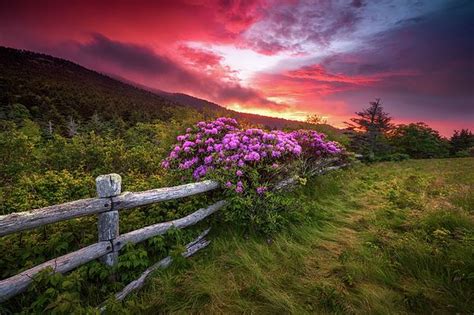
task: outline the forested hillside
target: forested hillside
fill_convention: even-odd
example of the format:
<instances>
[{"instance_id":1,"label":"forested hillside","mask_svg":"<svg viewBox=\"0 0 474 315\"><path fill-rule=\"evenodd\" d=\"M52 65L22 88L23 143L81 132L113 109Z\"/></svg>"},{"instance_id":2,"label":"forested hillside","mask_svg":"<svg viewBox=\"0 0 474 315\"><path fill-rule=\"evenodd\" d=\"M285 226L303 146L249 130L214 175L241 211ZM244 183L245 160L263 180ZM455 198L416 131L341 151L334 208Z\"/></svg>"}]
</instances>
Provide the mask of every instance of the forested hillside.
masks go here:
<instances>
[{"instance_id":1,"label":"forested hillside","mask_svg":"<svg viewBox=\"0 0 474 315\"><path fill-rule=\"evenodd\" d=\"M64 134L69 129L71 124L78 125L91 119L95 115L115 125L124 123L130 126L138 122L149 122L155 119L166 121L173 117L175 110L181 108L194 109L206 114L207 117L227 116L234 117L240 120L272 128L296 128L307 125L305 123L278 118L235 112L224 108L217 104L180 93L168 93L161 91L149 91L144 88L120 81L88 69L69 61L43 54L9 48L0 47L0 119L7 120L21 121L26 117L49 129L49 124L58 131ZM325 128L332 132L337 132L336 128L326 125Z\"/></svg>"},{"instance_id":2,"label":"forested hillside","mask_svg":"<svg viewBox=\"0 0 474 315\"><path fill-rule=\"evenodd\" d=\"M163 120L171 117L166 108L180 106L155 94L131 86L68 61L41 54L0 47L0 91L1 117L19 120L30 114L33 120L45 124L50 121L54 124L63 128L71 118L77 121L89 119L95 112L107 120L120 118L127 122L134 122L159 118Z\"/></svg>"}]
</instances>

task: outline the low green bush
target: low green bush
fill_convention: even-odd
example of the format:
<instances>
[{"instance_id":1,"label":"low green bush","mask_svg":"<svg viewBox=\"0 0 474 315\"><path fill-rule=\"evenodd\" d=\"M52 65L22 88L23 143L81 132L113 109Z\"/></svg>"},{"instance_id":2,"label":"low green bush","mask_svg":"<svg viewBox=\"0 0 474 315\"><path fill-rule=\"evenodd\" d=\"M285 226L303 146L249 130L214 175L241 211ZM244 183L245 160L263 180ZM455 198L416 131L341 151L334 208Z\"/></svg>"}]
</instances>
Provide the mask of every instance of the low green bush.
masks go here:
<instances>
[{"instance_id":1,"label":"low green bush","mask_svg":"<svg viewBox=\"0 0 474 315\"><path fill-rule=\"evenodd\" d=\"M471 151L474 153L474 149L470 149L472 150L468 150L459 151L455 153L455 157L459 157L460 158L474 156L474 155L471 155Z\"/></svg>"}]
</instances>

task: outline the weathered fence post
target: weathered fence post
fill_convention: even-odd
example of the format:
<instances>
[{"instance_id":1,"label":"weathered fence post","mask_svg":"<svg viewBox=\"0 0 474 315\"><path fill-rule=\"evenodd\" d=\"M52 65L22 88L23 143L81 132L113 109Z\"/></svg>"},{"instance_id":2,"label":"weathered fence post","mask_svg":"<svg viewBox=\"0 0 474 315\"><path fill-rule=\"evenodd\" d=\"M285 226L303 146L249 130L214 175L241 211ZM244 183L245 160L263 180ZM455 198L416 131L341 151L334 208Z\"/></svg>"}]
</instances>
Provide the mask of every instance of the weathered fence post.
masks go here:
<instances>
[{"instance_id":1,"label":"weathered fence post","mask_svg":"<svg viewBox=\"0 0 474 315\"><path fill-rule=\"evenodd\" d=\"M98 197L101 198L107 199L111 206L109 211L98 214L98 237L99 241L110 241L113 247L113 240L117 238L119 234L119 215L118 211L114 209L114 206L112 201L112 197L117 196L121 194L121 176L117 174L110 174L106 175L101 175L96 178L96 185ZM113 251L101 257L101 261L108 266L112 266L118 263L118 251L113 248Z\"/></svg>"}]
</instances>

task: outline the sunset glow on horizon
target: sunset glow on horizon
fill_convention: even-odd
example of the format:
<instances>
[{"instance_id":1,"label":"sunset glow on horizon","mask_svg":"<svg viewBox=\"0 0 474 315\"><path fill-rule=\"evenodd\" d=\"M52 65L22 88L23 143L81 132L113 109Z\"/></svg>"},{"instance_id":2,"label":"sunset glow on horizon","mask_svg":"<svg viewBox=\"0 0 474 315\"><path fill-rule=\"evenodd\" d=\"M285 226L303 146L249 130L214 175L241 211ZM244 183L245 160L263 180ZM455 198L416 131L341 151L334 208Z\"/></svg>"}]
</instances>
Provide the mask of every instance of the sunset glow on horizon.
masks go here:
<instances>
[{"instance_id":1,"label":"sunset glow on horizon","mask_svg":"<svg viewBox=\"0 0 474 315\"><path fill-rule=\"evenodd\" d=\"M455 129L474 128L474 50L473 37L474 1L415 1L372 1L366 0L338 1L272 0L238 1L192 0L164 1L19 1L12 2L3 1L0 5L0 45L42 52L73 61L92 69L163 91L184 93L211 101L236 111L300 120L311 114L323 115L330 124L339 127L375 98L382 98L386 110L399 123L424 121L447 137Z\"/></svg>"}]
</instances>

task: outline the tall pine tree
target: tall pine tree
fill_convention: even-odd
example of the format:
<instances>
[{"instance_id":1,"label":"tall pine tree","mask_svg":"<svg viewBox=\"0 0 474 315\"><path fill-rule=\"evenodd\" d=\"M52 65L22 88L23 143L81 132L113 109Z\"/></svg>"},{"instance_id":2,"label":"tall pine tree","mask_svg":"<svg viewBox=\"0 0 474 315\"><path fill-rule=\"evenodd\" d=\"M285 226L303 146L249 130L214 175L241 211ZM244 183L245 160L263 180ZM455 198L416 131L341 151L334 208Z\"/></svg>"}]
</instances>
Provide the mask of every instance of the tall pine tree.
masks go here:
<instances>
[{"instance_id":1,"label":"tall pine tree","mask_svg":"<svg viewBox=\"0 0 474 315\"><path fill-rule=\"evenodd\" d=\"M375 101L369 103L369 107L360 112L356 112L357 117L351 119L351 123L346 123L351 131L351 140L350 145L353 150L364 155L369 159L372 159L377 156L381 156L389 152L390 148L387 142L386 135L393 127L391 123L392 118L388 114L383 111L382 103L380 99L375 99Z\"/></svg>"}]
</instances>

